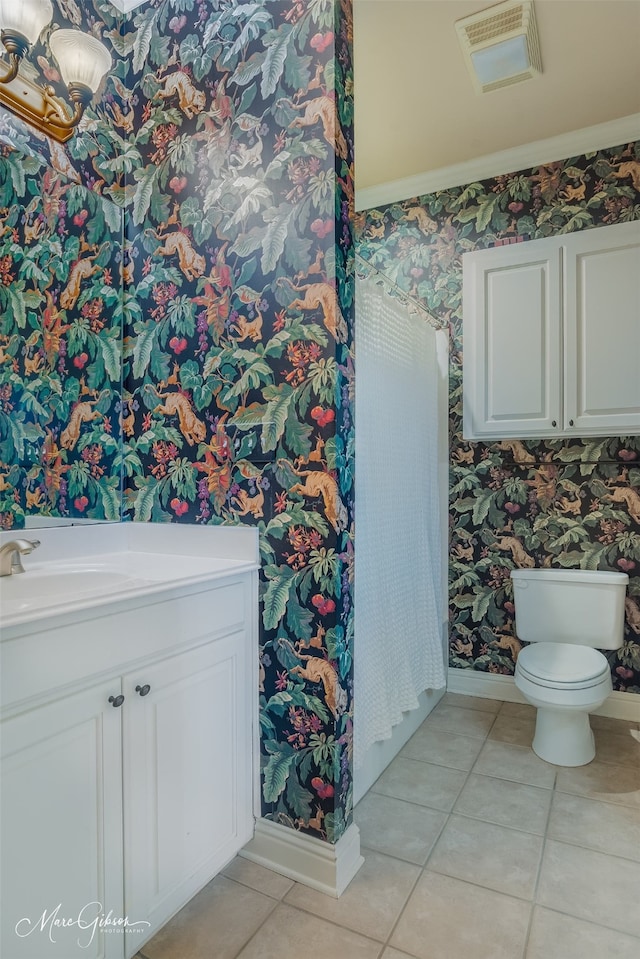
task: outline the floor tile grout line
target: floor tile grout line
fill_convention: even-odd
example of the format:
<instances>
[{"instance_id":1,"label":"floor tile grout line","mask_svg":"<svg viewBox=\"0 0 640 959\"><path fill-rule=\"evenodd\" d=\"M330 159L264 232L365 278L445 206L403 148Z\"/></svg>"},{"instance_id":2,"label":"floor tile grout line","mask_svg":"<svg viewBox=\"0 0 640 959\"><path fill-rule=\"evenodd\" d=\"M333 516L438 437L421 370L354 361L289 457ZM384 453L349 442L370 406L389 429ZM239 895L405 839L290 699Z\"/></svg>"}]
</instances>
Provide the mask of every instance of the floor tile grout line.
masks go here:
<instances>
[{"instance_id":1,"label":"floor tile grout line","mask_svg":"<svg viewBox=\"0 0 640 959\"><path fill-rule=\"evenodd\" d=\"M388 948L396 948L390 946L390 941L395 931L420 880L424 871L424 867L419 867L418 873L401 909L400 909L395 921L390 930L383 945L383 951Z\"/></svg>"},{"instance_id":2,"label":"floor tile grout line","mask_svg":"<svg viewBox=\"0 0 640 959\"><path fill-rule=\"evenodd\" d=\"M233 959L238 959L242 952L262 927L271 917L276 908L281 905L285 906L303 915L314 918L322 922L362 938L385 949L385 941L359 931L335 919L330 919L311 910L300 904L294 904L283 899L275 904L274 908L263 921L258 929L242 947L239 953Z\"/></svg>"},{"instance_id":3,"label":"floor tile grout line","mask_svg":"<svg viewBox=\"0 0 640 959\"><path fill-rule=\"evenodd\" d=\"M615 808L621 807L626 809L630 809L640 813L640 808L639 804L625 803L608 799L604 797L590 795L583 793L569 791L567 788L556 787L554 791L561 795L574 797L596 802L604 803Z\"/></svg>"},{"instance_id":4,"label":"floor tile grout line","mask_svg":"<svg viewBox=\"0 0 640 959\"><path fill-rule=\"evenodd\" d=\"M424 874L426 866L432 852L443 833L452 813L448 813L445 821L440 831L435 839L423 865L419 868L419 872L416 878L411 890L390 931L385 944L384 948L391 947L390 942L401 919L415 891L417 886Z\"/></svg>"},{"instance_id":5,"label":"floor tile grout line","mask_svg":"<svg viewBox=\"0 0 640 959\"><path fill-rule=\"evenodd\" d=\"M605 852L600 849L595 849L589 846L585 846L578 843L563 839L558 839L550 835L548 839L552 842L578 849L581 849L587 852L591 852L613 859L619 860L626 863L631 863L636 865L640 865L640 860L618 855L615 853Z\"/></svg>"},{"instance_id":6,"label":"floor tile grout line","mask_svg":"<svg viewBox=\"0 0 640 959\"><path fill-rule=\"evenodd\" d=\"M535 908L548 910L556 914L594 927L611 933L619 931L617 927L604 924L539 902L539 897L546 851L550 839L564 846L581 849L624 862L637 864L636 860L584 845L579 842L563 839L554 839L551 830L551 820L557 801L556 797L567 796L592 802L605 802L610 806L638 811L637 807L629 803L620 803L596 796L568 791L559 787L560 772L566 767L554 767L553 784L549 787L510 779L475 771L487 741L531 752L530 748L519 744L490 739L491 732L500 720L517 718L508 716L502 712L505 702L495 714L485 711L486 715L492 715L492 721L483 739L430 724L431 729L459 738L481 743L480 750L467 770L445 765L430 758L418 759L411 757L403 757L411 760L450 769L462 774L460 786L457 790L450 809L445 809L401 797L374 792L375 784L369 789L368 793L405 802L412 806L440 814L444 820L431 843L424 863L418 863L402 858L396 854L363 846L363 852L370 851L399 862L413 866L416 870L416 874L385 940L381 941L318 912L307 910L304 905L298 906L286 901L286 897L299 883L293 883L280 898L273 897L242 881L225 875L226 880L257 893L270 900L272 904L267 915L263 918L255 931L229 959L238 959L253 941L255 937L260 936L266 923L270 921L279 905L284 905L301 914L311 916L337 929L361 937L377 947L376 958L380 959L387 948L397 948L390 945L391 941L421 880L426 874L438 875L521 902L526 902L530 904L529 918L522 953L519 959L525 959L530 946ZM542 838L538 864L532 896L528 898L499 890L479 882L457 877L430 867L429 864L445 830L451 822L452 816L496 826L524 834ZM530 833L517 826L512 826L456 811L455 806L473 775L499 782L508 782L536 789L545 789L551 796L546 816L544 833ZM628 770L630 766L624 763L605 763L601 765L624 770ZM144 945L136 955L143 959L150 959ZM635 940L640 941L640 937L625 929L624 934ZM453 708L455 704L446 704Z\"/></svg>"},{"instance_id":7,"label":"floor tile grout line","mask_svg":"<svg viewBox=\"0 0 640 959\"><path fill-rule=\"evenodd\" d=\"M424 874L427 864L451 817L452 811L446 812L446 818L442 826L433 842L425 860L420 869L412 888L389 933L384 948L390 947L391 940L414 893L417 886ZM468 770L458 770L467 773L454 801L454 805L462 791L465 787L471 774L475 761ZM429 717L424 721L427 722Z\"/></svg>"},{"instance_id":8,"label":"floor tile grout line","mask_svg":"<svg viewBox=\"0 0 640 959\"><path fill-rule=\"evenodd\" d=\"M280 903L280 901L274 899L272 908L262 921L254 933L245 940L238 950L234 954L232 958L230 955L229 959L238 959L242 953L256 936L261 932L265 924L271 917Z\"/></svg>"},{"instance_id":9,"label":"floor tile grout line","mask_svg":"<svg viewBox=\"0 0 640 959\"><path fill-rule=\"evenodd\" d=\"M620 930L619 926L611 926L596 922L593 920L577 916L573 913L565 912L556 907L536 902L534 905L542 909L552 912L556 915L571 919L581 923L585 923L597 929L604 930L611 932L621 933L631 939L636 940L640 943L640 935L636 935L625 930Z\"/></svg>"},{"instance_id":10,"label":"floor tile grout line","mask_svg":"<svg viewBox=\"0 0 640 959\"><path fill-rule=\"evenodd\" d=\"M467 784L471 775L478 775L490 779L495 779L499 781L504 777L494 776L489 776L485 773L476 773L475 768L480 758L480 754L486 742L503 742L500 740L490 740L491 732L502 714L502 706L497 713L493 714L493 721L486 734L483 740L483 746L471 766L468 770L457 770L463 772L467 772L465 778L454 800L452 808L446 813L447 818L432 845L426 860L422 867L411 892L407 898L403 907L400 912L385 944L385 948L390 945L390 941L405 911L418 883L426 871L430 871L438 874L447 876L448 874L438 873L438 870L429 867L429 862L434 851L440 839L450 820L452 815L456 815L482 822L490 822L485 819L477 819L476 817L468 816L455 810L455 805ZM518 900L530 903L530 912L526 935L524 941L522 953L522 959L526 956L535 907L538 905L537 898L539 885L541 877L542 867L548 834L550 819L554 796L562 791L557 788L558 776L557 770L554 770L553 783L549 786L542 786L538 784L521 782L517 780L502 780L513 782L518 785L521 785L544 789L551 794L551 800L547 811L544 834L541 836L542 842L532 897L528 899L508 893L504 893L498 890L492 890L491 887L483 886L479 883L470 882L480 888L489 889L499 894L506 895ZM434 762L432 758L416 759L414 757L406 756L402 758L434 765L442 765L442 763ZM393 798L436 811L441 811L432 806L426 806L420 803L413 803L409 800L403 797L387 797ZM464 737L464 733L460 733L452 730L447 730L443 727L439 727L437 724L431 723L430 728L450 732L450 734ZM540 833L527 833L523 830L500 823L496 823L495 825L521 832L527 835L534 835L540 837ZM530 746L506 742L505 745L513 746L530 751ZM467 736L468 739L478 740L480 737L475 737ZM597 924L593 924L602 928L610 928ZM381 795L386 796L386 793L376 793L376 795ZM515 718L513 717L507 717L505 713L502 718ZM444 767L449 768L457 769L457 767ZM611 805L622 805L620 804L611 803ZM469 882L469 880L461 880L459 881ZM618 763L617 766L625 765ZM590 847L580 847L588 849ZM428 722L428 716L425 722ZM373 791L373 786L370 791Z\"/></svg>"},{"instance_id":11,"label":"floor tile grout line","mask_svg":"<svg viewBox=\"0 0 640 959\"><path fill-rule=\"evenodd\" d=\"M443 825L430 850L412 891L398 917L390 934L385 947L389 945L391 938L405 911L417 884L427 871L437 875L442 875L448 878L458 878L449 876L445 873L441 873L437 870L429 867L429 863L432 855L438 843L451 819L454 814L463 816L465 814L455 813L455 805L470 779L471 775L483 775L473 773L480 757L481 749L468 771L464 781L458 793ZM531 923L531 919L535 903L533 898L530 900L515 896L510 897L530 904L530 911L527 935L525 938L521 955L521 959L525 959L525 952L527 944L528 931ZM490 734L502 711L501 707L494 715L493 721L483 741L483 745L489 741ZM486 886L466 880L459 880L483 889L488 889L501 895L509 895L498 890L494 890ZM542 858L542 850L538 870L539 871ZM485 778L500 779L500 777L487 777ZM464 818L472 819L475 817L465 817ZM522 832L524 830L513 830ZM477 821L487 821L485 820L474 820ZM527 835L533 835L528 832Z\"/></svg>"},{"instance_id":12,"label":"floor tile grout line","mask_svg":"<svg viewBox=\"0 0 640 959\"><path fill-rule=\"evenodd\" d=\"M532 836L540 839L544 838L544 833L527 830L517 826L513 826L502 822L495 822L495 821L455 810L455 808L451 810L450 815L474 822L477 822L522 834L528 836ZM518 783L517 785L527 785ZM504 782L507 780L501 780Z\"/></svg>"},{"instance_id":13,"label":"floor tile grout line","mask_svg":"<svg viewBox=\"0 0 640 959\"><path fill-rule=\"evenodd\" d=\"M502 782L509 782L516 785L520 785L535 789L543 790L548 793L554 791L554 787L531 783L518 780L510 780L503 777L497 776L484 772L473 772L472 768L473 775L474 775L480 778L496 780Z\"/></svg>"},{"instance_id":14,"label":"floor tile grout line","mask_svg":"<svg viewBox=\"0 0 640 959\"><path fill-rule=\"evenodd\" d=\"M425 760L414 758L416 757L402 755L398 753L378 777L369 789L368 792L374 789L376 785L384 775L385 773L397 759L402 759L408 762L412 762L419 763L423 765L437 766L440 768L445 768L461 772L467 772L467 770L461 769L458 767L446 766L445 764L436 762L432 760ZM472 737L465 737L470 739Z\"/></svg>"},{"instance_id":15,"label":"floor tile grout line","mask_svg":"<svg viewBox=\"0 0 640 959\"><path fill-rule=\"evenodd\" d=\"M532 900L532 906L525 938L523 954L523 959L526 959L526 955L528 950L534 915L538 901L538 893L540 885L551 817L558 778L558 774L555 770L551 796L551 800L548 807L543 838Z\"/></svg>"},{"instance_id":16,"label":"floor tile grout line","mask_svg":"<svg viewBox=\"0 0 640 959\"><path fill-rule=\"evenodd\" d=\"M461 733L457 730L445 725L440 725L437 723L431 723L430 728L452 735L463 736L474 741L486 741L486 740L493 725L493 722L489 728L483 735L473 735L469 733ZM482 714L486 716L490 714Z\"/></svg>"},{"instance_id":17,"label":"floor tile grout line","mask_svg":"<svg viewBox=\"0 0 640 959\"><path fill-rule=\"evenodd\" d=\"M601 848L579 842L575 840L564 838L559 838L553 835L548 835L548 829L545 838L545 846L547 839L559 843L610 857L631 863L640 864L640 852L637 857L627 856L614 852L606 851ZM597 800L592 800L587 797L577 796L571 798L584 799L589 802L597 802ZM631 809L632 807L609 804L614 808ZM554 791L554 795L566 795L566 794ZM553 800L549 811L553 811ZM632 810L637 811L640 818L640 810Z\"/></svg>"},{"instance_id":18,"label":"floor tile grout line","mask_svg":"<svg viewBox=\"0 0 640 959\"><path fill-rule=\"evenodd\" d=\"M296 880L291 880L292 886L290 886L282 896L275 896L240 879L229 876L223 869L219 874L229 881L240 885L244 888L249 889L257 893L277 902L281 902L290 891L292 887L296 884ZM283 877L282 874L275 873L283 878L290 878L288 877ZM267 869L269 867L261 867Z\"/></svg>"},{"instance_id":19,"label":"floor tile grout line","mask_svg":"<svg viewBox=\"0 0 640 959\"><path fill-rule=\"evenodd\" d=\"M503 703L502 701L481 697L466 696L465 694L452 694L462 696L463 698L478 699L488 702L494 702L499 704L497 710L489 709L482 710L480 706L457 702L453 703L449 702L444 702L447 693L439 700L438 705L441 703L463 709L470 710L474 710L478 712L484 712L491 715L496 715L501 711Z\"/></svg>"},{"instance_id":20,"label":"floor tile grout line","mask_svg":"<svg viewBox=\"0 0 640 959\"><path fill-rule=\"evenodd\" d=\"M454 814L463 816L465 814L455 813L455 805L470 779L471 775L484 775L481 773L473 773L480 758L482 747L468 771L464 781L461 787L439 835L434 842L423 866L420 875L416 881L416 884L424 875L428 871L438 875L442 875L452 878L445 873L441 873L437 870L429 867L429 863L437 844ZM521 959L524 959L528 941L528 934L532 919L535 902L533 898L530 900L515 896L511 898L530 903L530 910L528 927L521 954ZM495 714L492 722L483 741L483 748L485 743L490 741L489 737L502 712L502 705ZM405 905L398 918L389 938L390 939L406 908L410 899L410 896L405 903ZM490 887L484 886L479 883L470 882L469 884L484 889L490 889ZM540 856L540 861L538 867L538 873L540 871L544 846L544 840ZM510 895L507 893L503 893L497 890L490 890L502 895ZM500 777L493 777L485 776L485 778L497 779L500 780ZM475 817L464 817L472 820ZM513 830L522 832L524 830ZM458 880L466 882L469 880ZM547 827L548 825L548 813L547 818ZM487 821L485 820L474 820L477 821Z\"/></svg>"},{"instance_id":21,"label":"floor tile grout line","mask_svg":"<svg viewBox=\"0 0 640 959\"><path fill-rule=\"evenodd\" d=\"M535 903L533 898L522 895L518 895L512 892L506 892L493 886L487 885L479 881L465 878L442 871L436 867L431 867L426 863L423 871L446 878L490 892L500 896L529 904L533 907Z\"/></svg>"},{"instance_id":22,"label":"floor tile grout line","mask_svg":"<svg viewBox=\"0 0 640 959\"><path fill-rule=\"evenodd\" d=\"M382 798L395 800L401 802L405 802L410 805L419 809L427 809L434 812L439 812L447 814L451 811L412 800L405 798L376 791L372 788L367 794L372 793L371 794Z\"/></svg>"}]
</instances>

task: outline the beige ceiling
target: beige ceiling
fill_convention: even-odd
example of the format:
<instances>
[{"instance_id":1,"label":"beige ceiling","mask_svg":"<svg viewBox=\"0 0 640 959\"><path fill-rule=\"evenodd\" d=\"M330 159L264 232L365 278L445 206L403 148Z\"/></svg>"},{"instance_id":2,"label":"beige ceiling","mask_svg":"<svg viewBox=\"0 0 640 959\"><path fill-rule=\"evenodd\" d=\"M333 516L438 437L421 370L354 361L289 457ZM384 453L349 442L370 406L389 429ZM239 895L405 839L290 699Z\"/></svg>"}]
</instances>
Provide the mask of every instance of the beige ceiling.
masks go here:
<instances>
[{"instance_id":1,"label":"beige ceiling","mask_svg":"<svg viewBox=\"0 0 640 959\"><path fill-rule=\"evenodd\" d=\"M542 76L480 96L475 93L457 39L454 21L492 6L491 0L354 0L355 131L356 187L361 190L446 167L640 112L640 0L534 0L543 66Z\"/></svg>"}]
</instances>

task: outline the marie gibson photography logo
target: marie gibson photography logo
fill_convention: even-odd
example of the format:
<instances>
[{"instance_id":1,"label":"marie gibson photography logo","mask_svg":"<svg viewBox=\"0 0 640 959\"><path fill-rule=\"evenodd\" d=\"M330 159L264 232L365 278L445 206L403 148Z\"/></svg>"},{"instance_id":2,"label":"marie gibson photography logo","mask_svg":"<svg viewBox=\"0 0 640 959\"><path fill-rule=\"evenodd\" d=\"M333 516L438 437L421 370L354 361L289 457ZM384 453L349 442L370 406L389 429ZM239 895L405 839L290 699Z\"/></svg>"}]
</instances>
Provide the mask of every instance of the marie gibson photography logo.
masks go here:
<instances>
[{"instance_id":1,"label":"marie gibson photography logo","mask_svg":"<svg viewBox=\"0 0 640 959\"><path fill-rule=\"evenodd\" d=\"M150 926L150 922L142 920L132 921L128 918L115 915L113 909L105 913L102 903L98 901L92 901L82 906L76 916L68 917L62 916L62 902L49 911L45 909L40 917L34 920L28 917L23 917L15 924L15 934L23 939L36 933L45 933L52 944L57 941L54 934L57 930L76 927L80 931L76 942L80 948L89 948L100 930L105 933L121 932L142 932L145 928Z\"/></svg>"}]
</instances>

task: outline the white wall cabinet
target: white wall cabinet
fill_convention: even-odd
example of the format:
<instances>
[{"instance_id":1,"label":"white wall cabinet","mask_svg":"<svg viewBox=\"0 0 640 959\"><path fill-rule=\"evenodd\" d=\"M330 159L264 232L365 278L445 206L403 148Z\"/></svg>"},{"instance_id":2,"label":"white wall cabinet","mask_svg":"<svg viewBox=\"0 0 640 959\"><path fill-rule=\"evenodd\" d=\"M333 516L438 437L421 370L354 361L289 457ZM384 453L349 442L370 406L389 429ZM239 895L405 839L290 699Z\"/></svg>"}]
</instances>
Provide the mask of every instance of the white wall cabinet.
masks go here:
<instances>
[{"instance_id":1,"label":"white wall cabinet","mask_svg":"<svg viewBox=\"0 0 640 959\"><path fill-rule=\"evenodd\" d=\"M640 221L638 221L468 253L463 256L463 437L472 440L628 435L640 435Z\"/></svg>"},{"instance_id":2,"label":"white wall cabinet","mask_svg":"<svg viewBox=\"0 0 640 959\"><path fill-rule=\"evenodd\" d=\"M6 662L23 655L35 697L11 706L1 725L2 769L2 959L120 959L131 956L253 836L253 793L257 588L255 572L150 603L89 621L87 616L7 642ZM31 654L47 644L68 664L68 674L81 656L100 667L100 676L86 668L71 684L55 689L56 668L51 654L51 688L47 688L46 663ZM112 920L127 917L130 928L80 928L110 915ZM73 920L63 928L53 920ZM24 645L12 653L13 642Z\"/></svg>"}]
</instances>

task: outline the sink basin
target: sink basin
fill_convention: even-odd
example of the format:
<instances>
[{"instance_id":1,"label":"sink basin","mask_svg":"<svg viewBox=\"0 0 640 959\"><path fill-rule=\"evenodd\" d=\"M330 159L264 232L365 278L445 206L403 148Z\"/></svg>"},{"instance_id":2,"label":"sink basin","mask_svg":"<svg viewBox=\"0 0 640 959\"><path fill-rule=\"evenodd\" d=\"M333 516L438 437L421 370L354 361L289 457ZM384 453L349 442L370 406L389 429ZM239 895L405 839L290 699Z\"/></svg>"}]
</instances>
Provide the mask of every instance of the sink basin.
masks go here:
<instances>
[{"instance_id":1,"label":"sink basin","mask_svg":"<svg viewBox=\"0 0 640 959\"><path fill-rule=\"evenodd\" d=\"M35 562L28 555L24 573L0 577L0 640L7 629L91 609L162 593L171 587L193 586L221 575L227 575L234 568L243 567L246 562L212 557L126 549L118 551L100 551L91 555Z\"/></svg>"},{"instance_id":2,"label":"sink basin","mask_svg":"<svg viewBox=\"0 0 640 959\"><path fill-rule=\"evenodd\" d=\"M121 592L146 584L146 580L106 567L81 565L83 566L58 566L54 568L30 568L27 572L0 578L0 600L5 613L11 615L34 606L52 608L68 604L70 600L100 595L112 592Z\"/></svg>"}]
</instances>

